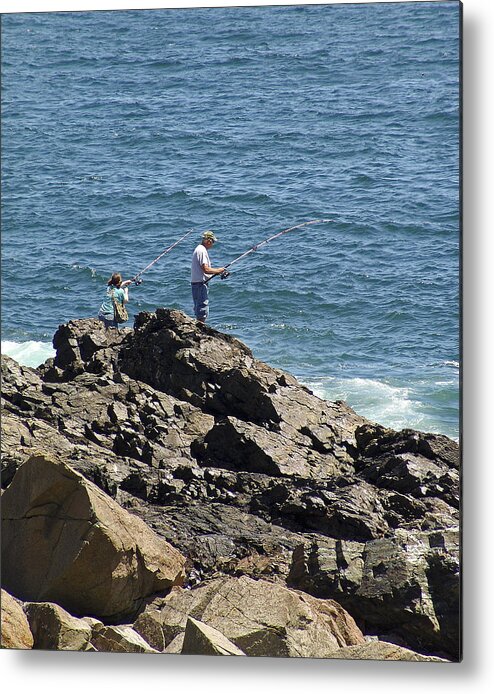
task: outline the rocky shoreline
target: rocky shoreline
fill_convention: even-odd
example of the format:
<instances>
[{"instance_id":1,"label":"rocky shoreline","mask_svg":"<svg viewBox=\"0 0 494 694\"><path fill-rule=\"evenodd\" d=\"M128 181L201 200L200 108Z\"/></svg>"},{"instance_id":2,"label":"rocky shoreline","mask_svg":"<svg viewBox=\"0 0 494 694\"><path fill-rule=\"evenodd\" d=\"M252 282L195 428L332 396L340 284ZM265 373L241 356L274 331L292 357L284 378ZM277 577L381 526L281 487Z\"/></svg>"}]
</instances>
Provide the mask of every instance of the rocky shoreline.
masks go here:
<instances>
[{"instance_id":1,"label":"rocky shoreline","mask_svg":"<svg viewBox=\"0 0 494 694\"><path fill-rule=\"evenodd\" d=\"M344 403L322 401L288 374L255 359L244 343L170 309L137 315L133 329L106 332L97 319L83 319L60 326L53 339L56 357L34 370L2 355L2 648L296 657L460 661L460 460L458 444L444 436L408 430L394 431L364 419Z\"/></svg>"}]
</instances>

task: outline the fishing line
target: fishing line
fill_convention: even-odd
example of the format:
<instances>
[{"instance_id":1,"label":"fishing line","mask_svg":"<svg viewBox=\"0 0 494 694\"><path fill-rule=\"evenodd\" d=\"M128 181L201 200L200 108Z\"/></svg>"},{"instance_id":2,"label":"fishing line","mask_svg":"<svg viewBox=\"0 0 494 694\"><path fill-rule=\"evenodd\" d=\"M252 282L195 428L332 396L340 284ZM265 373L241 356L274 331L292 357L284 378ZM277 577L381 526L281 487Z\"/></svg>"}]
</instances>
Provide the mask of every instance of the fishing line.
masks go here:
<instances>
[{"instance_id":1,"label":"fishing line","mask_svg":"<svg viewBox=\"0 0 494 694\"><path fill-rule=\"evenodd\" d=\"M141 275L154 265L160 259L174 248L182 241L190 235L195 229L190 229L189 231L167 248L141 271L134 276L132 280L136 286L141 284L143 280L140 279Z\"/></svg>"},{"instance_id":2,"label":"fishing line","mask_svg":"<svg viewBox=\"0 0 494 694\"><path fill-rule=\"evenodd\" d=\"M332 222L335 220L329 219L315 219L285 229L264 240L253 246L224 266L225 270L220 276L221 279L226 279L230 273L226 270L237 262L249 255L251 253L256 251L261 247L279 237L291 231L309 225L325 222ZM205 280L203 284L206 284L217 275L213 275Z\"/></svg>"}]
</instances>

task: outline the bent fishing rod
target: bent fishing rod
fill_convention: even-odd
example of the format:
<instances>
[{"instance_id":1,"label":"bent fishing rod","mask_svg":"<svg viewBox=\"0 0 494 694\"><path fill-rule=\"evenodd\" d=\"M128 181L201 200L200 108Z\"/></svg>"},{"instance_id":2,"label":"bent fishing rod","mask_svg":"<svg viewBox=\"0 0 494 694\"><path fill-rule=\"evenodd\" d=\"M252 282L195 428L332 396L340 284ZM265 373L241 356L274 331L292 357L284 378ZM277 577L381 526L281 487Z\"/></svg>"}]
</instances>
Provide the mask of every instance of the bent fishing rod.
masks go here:
<instances>
[{"instance_id":1,"label":"bent fishing rod","mask_svg":"<svg viewBox=\"0 0 494 694\"><path fill-rule=\"evenodd\" d=\"M315 219L317 220L312 220L287 228L279 232L255 245L231 261L231 262L224 266L225 270L220 275L220 279L226 279L230 274L227 269L251 253L256 251L261 247L279 237L293 230L309 225L325 222L332 222L332 219ZM206 284L217 275L213 275L205 280L203 284Z\"/></svg>"},{"instance_id":2,"label":"bent fishing rod","mask_svg":"<svg viewBox=\"0 0 494 694\"><path fill-rule=\"evenodd\" d=\"M190 235L195 229L190 229L189 231L167 248L141 271L132 278L130 279L136 286L141 284L143 280L140 279L141 275L154 265L160 259L174 248L182 241Z\"/></svg>"}]
</instances>

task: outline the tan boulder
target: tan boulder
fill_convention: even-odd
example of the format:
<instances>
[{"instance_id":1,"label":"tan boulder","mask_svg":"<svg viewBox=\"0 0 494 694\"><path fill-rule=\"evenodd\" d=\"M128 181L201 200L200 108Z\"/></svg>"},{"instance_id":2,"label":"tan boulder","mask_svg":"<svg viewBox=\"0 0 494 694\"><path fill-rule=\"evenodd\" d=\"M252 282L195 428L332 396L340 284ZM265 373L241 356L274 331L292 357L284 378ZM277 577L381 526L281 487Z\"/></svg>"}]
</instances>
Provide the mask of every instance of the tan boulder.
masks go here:
<instances>
[{"instance_id":1,"label":"tan boulder","mask_svg":"<svg viewBox=\"0 0 494 694\"><path fill-rule=\"evenodd\" d=\"M1 616L0 647L6 649L22 649L28 650L33 648L34 640L28 621L21 604L6 591L2 588L1 593Z\"/></svg>"},{"instance_id":2,"label":"tan boulder","mask_svg":"<svg viewBox=\"0 0 494 694\"><path fill-rule=\"evenodd\" d=\"M190 591L175 589L161 602L161 616L166 640L168 644L181 632L185 631L188 617L192 617L217 630L249 656L325 657L341 647L366 643L364 637L352 618L340 605L332 600L322 600L268 581L256 580L243 576L239 578L220 578Z\"/></svg>"},{"instance_id":3,"label":"tan boulder","mask_svg":"<svg viewBox=\"0 0 494 694\"><path fill-rule=\"evenodd\" d=\"M98 631L92 635L91 644L98 652L139 653L160 653L154 649L129 625L122 625L120 626L105 626L97 630Z\"/></svg>"},{"instance_id":4,"label":"tan boulder","mask_svg":"<svg viewBox=\"0 0 494 694\"><path fill-rule=\"evenodd\" d=\"M183 582L185 558L167 542L154 533L143 521L123 509L100 489L66 464L40 453L32 456L18 470L2 498L2 578L7 589L24 600L56 602L75 616L91 615L107 621L119 621L136 614L144 598Z\"/></svg>"},{"instance_id":5,"label":"tan boulder","mask_svg":"<svg viewBox=\"0 0 494 694\"><path fill-rule=\"evenodd\" d=\"M93 617L89 617L87 616L81 618L85 623L89 625L93 632L97 631L104 626L103 622Z\"/></svg>"},{"instance_id":6,"label":"tan boulder","mask_svg":"<svg viewBox=\"0 0 494 694\"><path fill-rule=\"evenodd\" d=\"M86 650L92 634L91 627L83 620L74 617L57 604L45 602L47 603L26 603L24 607L34 638L34 648L44 650L57 650L80 651Z\"/></svg>"},{"instance_id":7,"label":"tan boulder","mask_svg":"<svg viewBox=\"0 0 494 694\"><path fill-rule=\"evenodd\" d=\"M181 654L184 640L184 636L185 632L182 632L176 636L166 647L163 653L170 654Z\"/></svg>"},{"instance_id":8,"label":"tan boulder","mask_svg":"<svg viewBox=\"0 0 494 694\"><path fill-rule=\"evenodd\" d=\"M191 655L234 656L244 656L245 654L219 631L199 621L189 617L187 621L181 653Z\"/></svg>"},{"instance_id":9,"label":"tan boulder","mask_svg":"<svg viewBox=\"0 0 494 694\"><path fill-rule=\"evenodd\" d=\"M344 647L329 655L330 659L359 660L378 660L382 661L387 660L401 661L444 662L450 662L438 657L423 655L403 647L383 641L372 641L364 644L352 646Z\"/></svg>"}]
</instances>

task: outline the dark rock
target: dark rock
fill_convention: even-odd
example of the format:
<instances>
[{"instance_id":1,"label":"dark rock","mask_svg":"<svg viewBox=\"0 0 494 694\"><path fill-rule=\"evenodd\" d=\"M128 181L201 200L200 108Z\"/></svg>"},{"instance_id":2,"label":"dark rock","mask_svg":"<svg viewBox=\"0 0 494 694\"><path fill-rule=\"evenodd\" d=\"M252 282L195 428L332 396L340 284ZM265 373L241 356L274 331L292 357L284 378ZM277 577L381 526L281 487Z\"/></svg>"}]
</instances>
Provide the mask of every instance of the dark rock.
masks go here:
<instances>
[{"instance_id":1,"label":"dark rock","mask_svg":"<svg viewBox=\"0 0 494 694\"><path fill-rule=\"evenodd\" d=\"M20 466L36 451L43 451L86 478L187 557L185 586L200 586L212 578L248 576L283 585L289 575L290 584L317 597L337 600L367 631L427 653L443 653L452 660L459 658L459 567L455 531L459 524L459 446L446 437L409 430L397 432L369 422L343 403L320 400L288 374L255 359L251 351L239 341L172 310L158 309L155 314L140 313L133 329L105 331L98 319L75 320L59 327L53 340L58 355L38 369L23 368L7 357L2 357L2 487L13 486ZM180 650L182 646L167 636L165 649ZM162 651L158 636L152 648Z\"/></svg>"},{"instance_id":2,"label":"dark rock","mask_svg":"<svg viewBox=\"0 0 494 694\"><path fill-rule=\"evenodd\" d=\"M459 540L457 529L425 533L414 531L397 530L392 537L373 540L363 543L327 539L313 543L310 547L299 546L294 553L288 584L317 596L335 599L352 614L368 633L384 634L395 633L414 649L448 654L458 661L459 655Z\"/></svg>"}]
</instances>

